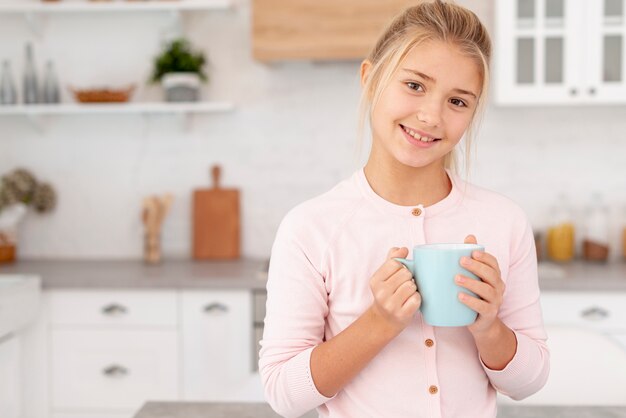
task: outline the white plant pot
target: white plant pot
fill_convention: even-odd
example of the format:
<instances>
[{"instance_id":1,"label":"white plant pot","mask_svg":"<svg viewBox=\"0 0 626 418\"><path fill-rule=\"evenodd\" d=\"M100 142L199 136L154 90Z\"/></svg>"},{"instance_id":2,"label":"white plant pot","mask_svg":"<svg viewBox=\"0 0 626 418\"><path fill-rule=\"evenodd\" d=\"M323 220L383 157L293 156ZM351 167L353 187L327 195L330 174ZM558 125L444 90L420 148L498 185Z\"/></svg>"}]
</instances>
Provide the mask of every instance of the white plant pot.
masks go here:
<instances>
[{"instance_id":1,"label":"white plant pot","mask_svg":"<svg viewBox=\"0 0 626 418\"><path fill-rule=\"evenodd\" d=\"M168 102L194 102L200 100L200 92L201 80L198 74L194 73L169 73L164 75L161 81L165 95L165 100Z\"/></svg>"},{"instance_id":2,"label":"white plant pot","mask_svg":"<svg viewBox=\"0 0 626 418\"><path fill-rule=\"evenodd\" d=\"M12 262L15 258L15 248L17 244L17 228L27 211L27 206L22 203L16 203L3 209L0 213L0 262Z\"/></svg>"},{"instance_id":3,"label":"white plant pot","mask_svg":"<svg viewBox=\"0 0 626 418\"><path fill-rule=\"evenodd\" d=\"M6 237L10 238L11 241L15 242L16 238L16 232L18 224L22 220L25 215L27 211L27 206L22 203L16 203L4 208L0 213L0 231L4 231Z\"/></svg>"}]
</instances>

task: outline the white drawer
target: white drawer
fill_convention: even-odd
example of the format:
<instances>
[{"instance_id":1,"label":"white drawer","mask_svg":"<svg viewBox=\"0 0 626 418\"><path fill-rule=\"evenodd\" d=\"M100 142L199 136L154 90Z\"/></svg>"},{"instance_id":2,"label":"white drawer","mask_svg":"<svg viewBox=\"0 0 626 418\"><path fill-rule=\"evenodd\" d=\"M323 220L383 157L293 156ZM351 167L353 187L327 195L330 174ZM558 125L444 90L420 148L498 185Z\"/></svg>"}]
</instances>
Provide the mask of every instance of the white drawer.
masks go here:
<instances>
[{"instance_id":1,"label":"white drawer","mask_svg":"<svg viewBox=\"0 0 626 418\"><path fill-rule=\"evenodd\" d=\"M174 290L106 291L63 290L50 292L51 324L56 325L85 325L146 326L177 326L177 294Z\"/></svg>"},{"instance_id":2,"label":"white drawer","mask_svg":"<svg viewBox=\"0 0 626 418\"><path fill-rule=\"evenodd\" d=\"M626 293L590 292L542 292L541 298L544 320L546 324L561 325L569 325L587 327L601 331L609 332L616 331L626 331Z\"/></svg>"},{"instance_id":3,"label":"white drawer","mask_svg":"<svg viewBox=\"0 0 626 418\"><path fill-rule=\"evenodd\" d=\"M121 412L128 410L138 410L148 399L169 400L178 400L178 333L174 330L74 330L56 329L51 332L51 359L52 399L53 409L59 413L80 408L83 410Z\"/></svg>"}]
</instances>

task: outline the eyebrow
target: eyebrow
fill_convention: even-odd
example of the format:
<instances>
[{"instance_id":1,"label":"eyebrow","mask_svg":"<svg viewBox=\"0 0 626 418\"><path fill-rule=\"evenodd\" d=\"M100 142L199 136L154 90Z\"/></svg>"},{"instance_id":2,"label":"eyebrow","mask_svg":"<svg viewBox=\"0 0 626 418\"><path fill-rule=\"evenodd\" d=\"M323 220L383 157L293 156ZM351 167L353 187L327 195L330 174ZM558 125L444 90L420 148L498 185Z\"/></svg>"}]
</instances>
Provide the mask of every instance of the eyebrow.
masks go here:
<instances>
[{"instance_id":1,"label":"eyebrow","mask_svg":"<svg viewBox=\"0 0 626 418\"><path fill-rule=\"evenodd\" d=\"M407 72L412 73L431 82L436 83L436 79L435 78L416 70L415 70L404 68L403 70ZM477 95L474 93L470 91L458 88L454 88L453 91L462 94L470 95L476 99Z\"/></svg>"}]
</instances>

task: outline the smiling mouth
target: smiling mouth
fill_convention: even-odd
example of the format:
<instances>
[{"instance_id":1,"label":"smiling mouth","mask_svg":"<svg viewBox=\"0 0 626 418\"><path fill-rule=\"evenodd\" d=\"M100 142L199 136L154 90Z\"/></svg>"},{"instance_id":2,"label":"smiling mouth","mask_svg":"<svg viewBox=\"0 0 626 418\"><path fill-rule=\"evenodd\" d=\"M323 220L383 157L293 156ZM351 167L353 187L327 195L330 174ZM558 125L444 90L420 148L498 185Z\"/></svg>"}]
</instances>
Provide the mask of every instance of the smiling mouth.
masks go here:
<instances>
[{"instance_id":1,"label":"smiling mouth","mask_svg":"<svg viewBox=\"0 0 626 418\"><path fill-rule=\"evenodd\" d=\"M441 138L435 138L427 136L422 136L418 133L412 129L401 124L400 125L400 126L407 134L411 136L415 139L422 142L433 142L441 140Z\"/></svg>"}]
</instances>

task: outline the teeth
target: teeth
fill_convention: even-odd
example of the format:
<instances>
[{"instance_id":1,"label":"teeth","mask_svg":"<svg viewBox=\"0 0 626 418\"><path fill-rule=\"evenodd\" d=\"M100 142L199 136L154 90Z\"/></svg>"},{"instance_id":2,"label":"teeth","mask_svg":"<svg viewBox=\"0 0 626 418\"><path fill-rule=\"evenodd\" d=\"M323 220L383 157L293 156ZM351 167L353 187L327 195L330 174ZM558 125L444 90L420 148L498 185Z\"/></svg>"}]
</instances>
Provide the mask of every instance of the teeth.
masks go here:
<instances>
[{"instance_id":1,"label":"teeth","mask_svg":"<svg viewBox=\"0 0 626 418\"><path fill-rule=\"evenodd\" d=\"M434 140L433 138L423 137L420 136L420 135L408 128L403 126L404 131L416 139L421 141L424 142L433 142Z\"/></svg>"}]
</instances>

